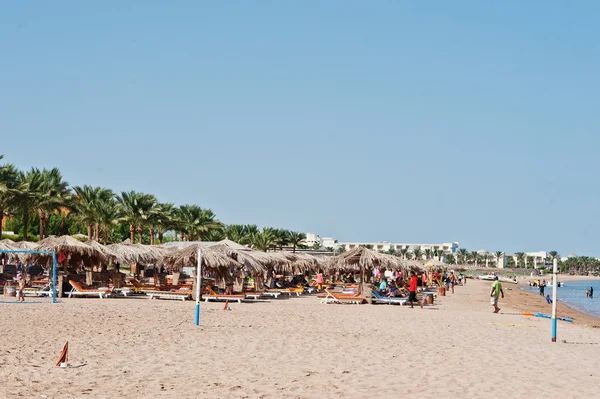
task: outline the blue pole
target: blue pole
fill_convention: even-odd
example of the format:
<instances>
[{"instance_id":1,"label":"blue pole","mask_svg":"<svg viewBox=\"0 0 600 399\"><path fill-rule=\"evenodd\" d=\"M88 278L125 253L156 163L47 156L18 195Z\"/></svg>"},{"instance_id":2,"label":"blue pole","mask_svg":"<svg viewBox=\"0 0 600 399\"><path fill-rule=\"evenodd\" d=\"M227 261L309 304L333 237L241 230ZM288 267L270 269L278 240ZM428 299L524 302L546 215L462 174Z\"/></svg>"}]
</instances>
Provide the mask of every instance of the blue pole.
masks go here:
<instances>
[{"instance_id":1,"label":"blue pole","mask_svg":"<svg viewBox=\"0 0 600 399\"><path fill-rule=\"evenodd\" d=\"M558 277L557 279L558 271L558 260L554 258L553 263L553 287L552 316L552 342L556 342L557 332L557 297Z\"/></svg>"},{"instance_id":2,"label":"blue pole","mask_svg":"<svg viewBox=\"0 0 600 399\"><path fill-rule=\"evenodd\" d=\"M56 253L52 252L53 263L52 276L52 303L56 303L57 299L56 286L57 268L57 264Z\"/></svg>"},{"instance_id":3,"label":"blue pole","mask_svg":"<svg viewBox=\"0 0 600 399\"><path fill-rule=\"evenodd\" d=\"M197 303L195 309L196 313L195 314L195 325L198 326L199 326L200 318L200 305L201 304Z\"/></svg>"}]
</instances>

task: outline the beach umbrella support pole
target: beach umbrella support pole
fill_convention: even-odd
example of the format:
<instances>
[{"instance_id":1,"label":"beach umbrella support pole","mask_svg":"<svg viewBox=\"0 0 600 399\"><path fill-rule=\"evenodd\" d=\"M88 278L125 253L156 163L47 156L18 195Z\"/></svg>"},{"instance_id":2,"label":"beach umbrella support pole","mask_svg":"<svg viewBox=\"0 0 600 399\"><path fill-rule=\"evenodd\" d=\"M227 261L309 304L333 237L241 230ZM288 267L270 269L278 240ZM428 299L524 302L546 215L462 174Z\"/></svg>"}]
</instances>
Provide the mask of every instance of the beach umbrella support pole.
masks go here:
<instances>
[{"instance_id":1,"label":"beach umbrella support pole","mask_svg":"<svg viewBox=\"0 0 600 399\"><path fill-rule=\"evenodd\" d=\"M202 257L201 250L202 249L198 248L197 263L197 273L196 296L195 319L195 325L199 327L200 321L200 303L201 285L202 281L201 279L202 271L201 267L202 261Z\"/></svg>"},{"instance_id":2,"label":"beach umbrella support pole","mask_svg":"<svg viewBox=\"0 0 600 399\"><path fill-rule=\"evenodd\" d=\"M557 330L557 289L558 281L557 283L558 265L558 260L554 258L553 263L553 282L552 291L553 295L552 304L552 316L551 320L552 324L552 342L556 342Z\"/></svg>"}]
</instances>

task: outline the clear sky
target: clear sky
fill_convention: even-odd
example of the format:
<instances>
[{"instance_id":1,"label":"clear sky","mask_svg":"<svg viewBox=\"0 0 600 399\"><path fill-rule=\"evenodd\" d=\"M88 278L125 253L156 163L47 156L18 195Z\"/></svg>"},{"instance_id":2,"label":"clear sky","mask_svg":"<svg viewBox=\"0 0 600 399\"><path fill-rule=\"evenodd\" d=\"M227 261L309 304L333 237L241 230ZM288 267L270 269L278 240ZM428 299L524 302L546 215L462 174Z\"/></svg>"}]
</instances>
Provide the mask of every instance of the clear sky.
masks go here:
<instances>
[{"instance_id":1,"label":"clear sky","mask_svg":"<svg viewBox=\"0 0 600 399\"><path fill-rule=\"evenodd\" d=\"M597 232L600 218L598 174L600 61L600 2L596 1L294 1L5 1L0 6L0 153L21 168L58 166L71 185L87 184L154 193L163 202L194 203L211 208L224 223L252 223L332 236L342 241L458 242L465 248L513 251L558 250L561 254L600 255Z\"/></svg>"}]
</instances>

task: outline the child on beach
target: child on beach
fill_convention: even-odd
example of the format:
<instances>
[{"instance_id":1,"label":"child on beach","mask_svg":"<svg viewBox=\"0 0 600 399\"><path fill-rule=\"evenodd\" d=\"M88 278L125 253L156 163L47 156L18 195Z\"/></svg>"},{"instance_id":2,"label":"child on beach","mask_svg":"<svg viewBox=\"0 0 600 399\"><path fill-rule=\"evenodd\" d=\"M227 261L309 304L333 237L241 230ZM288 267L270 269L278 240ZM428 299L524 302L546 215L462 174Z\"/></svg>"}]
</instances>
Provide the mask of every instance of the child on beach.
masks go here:
<instances>
[{"instance_id":1,"label":"child on beach","mask_svg":"<svg viewBox=\"0 0 600 399\"><path fill-rule=\"evenodd\" d=\"M546 297L546 301L548 304L552 304L552 298L551 300L550 295L547 295Z\"/></svg>"},{"instance_id":2,"label":"child on beach","mask_svg":"<svg viewBox=\"0 0 600 399\"><path fill-rule=\"evenodd\" d=\"M317 287L318 291L322 291L323 289L323 273L320 269L316 276Z\"/></svg>"},{"instance_id":3,"label":"child on beach","mask_svg":"<svg viewBox=\"0 0 600 399\"><path fill-rule=\"evenodd\" d=\"M17 301L21 301L24 302L24 295L25 281L21 273L17 274L18 285L17 290Z\"/></svg>"}]
</instances>

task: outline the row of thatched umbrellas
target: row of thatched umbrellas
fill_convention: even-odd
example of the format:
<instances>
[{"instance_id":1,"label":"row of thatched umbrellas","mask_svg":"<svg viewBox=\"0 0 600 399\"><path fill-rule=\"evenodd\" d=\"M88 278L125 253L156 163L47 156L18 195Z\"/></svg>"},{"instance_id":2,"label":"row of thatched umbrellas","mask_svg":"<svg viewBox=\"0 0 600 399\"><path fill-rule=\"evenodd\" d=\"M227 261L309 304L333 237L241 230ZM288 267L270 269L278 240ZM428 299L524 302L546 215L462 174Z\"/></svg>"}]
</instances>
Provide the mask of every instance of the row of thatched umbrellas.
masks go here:
<instances>
[{"instance_id":1,"label":"row of thatched umbrellas","mask_svg":"<svg viewBox=\"0 0 600 399\"><path fill-rule=\"evenodd\" d=\"M207 269L222 270L234 268L244 268L250 272L261 273L270 270L299 273L309 270L350 270L362 272L374 267L401 271L418 270L423 268L423 263L405 261L398 257L359 247L333 257L318 257L303 253L295 253L283 251L266 253L252 250L228 240L208 245L190 245L156 246L126 243L113 244L105 246L95 241L82 242L70 236L49 237L37 243L25 242L14 242L10 240L0 240L0 250L18 250L22 249L55 252L63 264L78 265L82 263L87 266L105 264L114 264L118 262L124 264L154 264L180 270L184 267L197 265L198 249L201 249L203 265ZM50 265L52 261L50 255L28 254L22 258L27 263Z\"/></svg>"}]
</instances>

